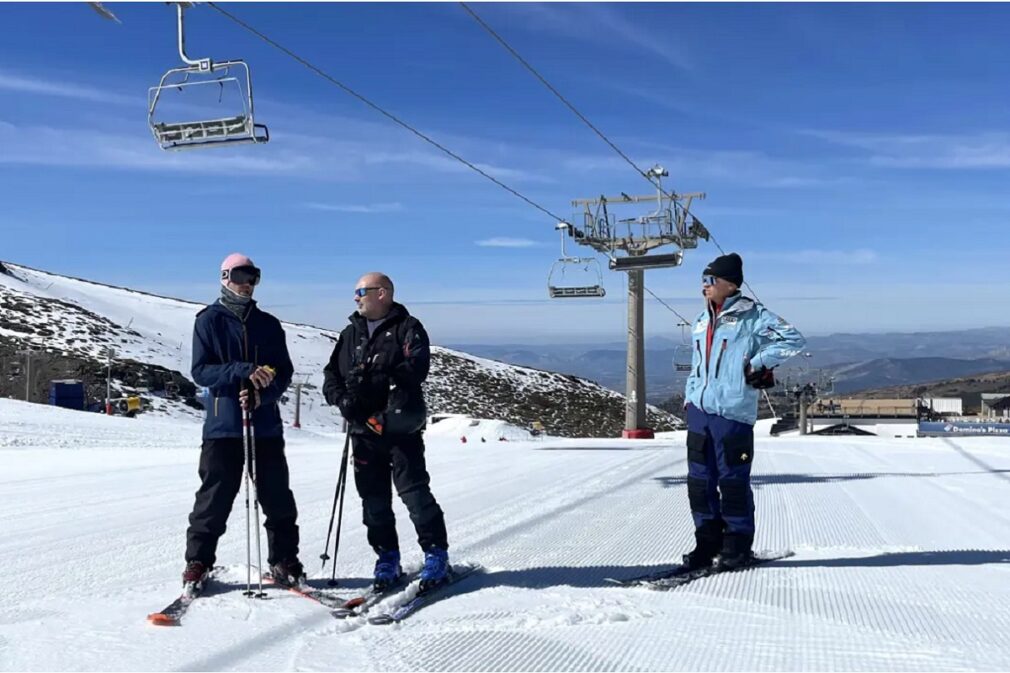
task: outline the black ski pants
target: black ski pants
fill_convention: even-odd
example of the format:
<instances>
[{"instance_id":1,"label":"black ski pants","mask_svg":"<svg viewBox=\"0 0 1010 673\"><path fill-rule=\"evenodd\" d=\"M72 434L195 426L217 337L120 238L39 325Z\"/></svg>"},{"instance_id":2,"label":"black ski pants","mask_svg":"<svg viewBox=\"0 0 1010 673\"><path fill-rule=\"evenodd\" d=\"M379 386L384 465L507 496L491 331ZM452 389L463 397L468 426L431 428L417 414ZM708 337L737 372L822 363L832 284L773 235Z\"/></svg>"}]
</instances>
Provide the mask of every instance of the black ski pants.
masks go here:
<instances>
[{"instance_id":1,"label":"black ski pants","mask_svg":"<svg viewBox=\"0 0 1010 673\"><path fill-rule=\"evenodd\" d=\"M244 448L242 438L204 439L199 464L200 487L196 494L194 507L190 516L187 536L186 561L200 561L209 566L215 563L218 540L225 533L227 520L232 509L235 498L243 486ZM293 494L289 487L289 473L285 455L283 438L256 438L256 479L258 498L264 513L268 544L268 562L272 564L296 558L299 544L299 530L297 524L297 510Z\"/></svg>"},{"instance_id":2,"label":"black ski pants","mask_svg":"<svg viewBox=\"0 0 1010 673\"><path fill-rule=\"evenodd\" d=\"M392 508L392 485L396 488L398 495L407 508L415 529L419 545L424 551L434 547L448 549L447 536L443 512L430 491L430 477L426 469L423 438L420 433L384 437L363 435L352 435L355 484L363 505L363 522L367 529L369 543L377 553L399 549L394 512Z\"/></svg>"}]
</instances>

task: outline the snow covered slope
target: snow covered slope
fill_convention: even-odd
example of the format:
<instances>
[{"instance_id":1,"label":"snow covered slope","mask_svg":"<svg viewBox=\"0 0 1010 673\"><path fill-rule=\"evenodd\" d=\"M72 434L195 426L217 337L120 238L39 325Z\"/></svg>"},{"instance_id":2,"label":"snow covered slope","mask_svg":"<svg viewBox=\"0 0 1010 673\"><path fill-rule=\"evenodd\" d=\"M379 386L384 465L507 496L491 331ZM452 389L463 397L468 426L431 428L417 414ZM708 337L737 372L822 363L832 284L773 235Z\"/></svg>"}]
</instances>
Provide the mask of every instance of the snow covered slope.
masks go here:
<instances>
[{"instance_id":1,"label":"snow covered slope","mask_svg":"<svg viewBox=\"0 0 1010 673\"><path fill-rule=\"evenodd\" d=\"M58 275L8 263L0 264L0 356L18 362L17 352L27 346L53 353L51 378L79 378L91 383L104 398L105 372L103 352L106 347L115 347L117 362L113 367L114 388L131 394L141 385L173 380L189 393L190 404L154 397L156 414L199 419L203 412L192 398L193 386L189 379L193 320L204 305ZM542 422L549 434L567 436L598 436L619 435L624 422L624 397L587 380L487 360L444 348L433 347L432 369L426 388L430 412L460 413L478 417L501 419L526 428L536 421ZM324 404L321 393L323 373L338 333L306 325L283 323L297 378L304 383L301 423L307 427L330 428L340 420L337 412ZM648 422L658 430L674 429L682 425L675 416L651 407ZM282 414L290 422L295 414L293 389L282 402ZM45 376L38 376L36 400L45 399ZM23 390L23 381L7 392Z\"/></svg>"},{"instance_id":2,"label":"snow covered slope","mask_svg":"<svg viewBox=\"0 0 1010 673\"><path fill-rule=\"evenodd\" d=\"M219 549L219 562L228 567L223 588L195 603L179 629L152 627L143 618L177 594L187 516L197 485L197 425L159 420L131 421L0 400L0 566L5 570L4 599L0 604L0 670L409 670L584 671L607 670L1007 670L1010 666L1010 519L1010 447L1004 439L923 440L839 437L769 438L758 432L755 472L759 549L795 549L797 556L759 569L709 578L668 593L606 585L604 577L638 574L676 560L691 544L682 432L652 441L589 439L461 443L454 431L471 427L467 419L446 419L448 435L428 434L428 459L434 491L446 513L453 560L482 563L488 571L456 586L453 593L394 628L335 621L320 605L274 590L264 602L243 598L245 530L239 502ZM342 437L289 432L292 485L299 506L303 561L317 578ZM365 584L372 562L353 489L348 498L337 565L344 592ZM401 541L407 563L420 561L406 513L396 503Z\"/></svg>"}]
</instances>

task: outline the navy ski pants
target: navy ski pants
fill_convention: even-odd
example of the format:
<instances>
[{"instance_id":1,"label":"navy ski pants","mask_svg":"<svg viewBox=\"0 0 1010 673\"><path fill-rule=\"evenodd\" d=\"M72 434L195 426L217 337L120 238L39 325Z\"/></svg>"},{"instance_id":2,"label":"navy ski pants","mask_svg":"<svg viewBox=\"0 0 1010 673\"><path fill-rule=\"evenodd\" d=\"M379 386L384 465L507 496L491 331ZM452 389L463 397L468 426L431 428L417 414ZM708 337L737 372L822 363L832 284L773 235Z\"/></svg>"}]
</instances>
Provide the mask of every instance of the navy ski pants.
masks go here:
<instances>
[{"instance_id":1,"label":"navy ski pants","mask_svg":"<svg viewBox=\"0 0 1010 673\"><path fill-rule=\"evenodd\" d=\"M750 479L754 448L753 426L701 411L692 404L687 404L688 495L695 526L700 529L704 524L722 519L725 523L726 534L739 536L753 536L755 528L753 496Z\"/></svg>"}]
</instances>

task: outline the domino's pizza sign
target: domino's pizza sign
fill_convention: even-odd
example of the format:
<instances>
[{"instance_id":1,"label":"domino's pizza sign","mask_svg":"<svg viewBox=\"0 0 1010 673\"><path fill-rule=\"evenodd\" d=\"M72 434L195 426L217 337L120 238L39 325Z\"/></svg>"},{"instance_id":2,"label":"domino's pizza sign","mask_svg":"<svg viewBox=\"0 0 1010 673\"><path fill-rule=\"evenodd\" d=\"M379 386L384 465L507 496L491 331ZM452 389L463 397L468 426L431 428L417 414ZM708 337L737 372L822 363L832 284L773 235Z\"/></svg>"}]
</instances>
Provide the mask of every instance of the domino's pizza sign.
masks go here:
<instances>
[{"instance_id":1,"label":"domino's pizza sign","mask_svg":"<svg viewBox=\"0 0 1010 673\"><path fill-rule=\"evenodd\" d=\"M923 421L918 424L918 433L919 437L954 436L1005 436L1010 437L1010 423L962 422L929 422Z\"/></svg>"}]
</instances>

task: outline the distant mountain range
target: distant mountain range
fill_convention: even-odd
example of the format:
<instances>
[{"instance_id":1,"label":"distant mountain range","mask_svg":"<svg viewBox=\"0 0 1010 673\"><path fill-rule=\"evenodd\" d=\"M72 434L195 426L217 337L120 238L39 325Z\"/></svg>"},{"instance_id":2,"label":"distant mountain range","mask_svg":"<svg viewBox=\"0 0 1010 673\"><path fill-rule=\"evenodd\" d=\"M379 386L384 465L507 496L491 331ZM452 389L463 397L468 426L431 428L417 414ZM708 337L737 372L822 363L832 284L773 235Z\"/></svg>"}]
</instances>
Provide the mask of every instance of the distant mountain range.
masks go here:
<instances>
[{"instance_id":1,"label":"distant mountain range","mask_svg":"<svg viewBox=\"0 0 1010 673\"><path fill-rule=\"evenodd\" d=\"M805 356L796 358L781 369L778 378L800 380L835 377L835 390L840 393L961 377L987 372L1010 371L1010 328L992 327L956 331L871 334L839 334L809 338ZM540 345L507 344L501 345L484 345L456 344L451 347L495 360L575 375L593 380L609 388L623 392L625 386L626 352L624 343L605 343L592 346L564 344ZM679 340L654 336L646 341L646 378L648 400L659 402L683 391L684 375L673 371L673 359Z\"/></svg>"},{"instance_id":2,"label":"distant mountain range","mask_svg":"<svg viewBox=\"0 0 1010 673\"><path fill-rule=\"evenodd\" d=\"M993 393L1010 395L1010 371L952 378L947 380L915 384L886 387L859 392L858 396L862 398L887 399L921 397L957 397L963 400L965 413L977 413L981 408L981 393Z\"/></svg>"}]
</instances>

